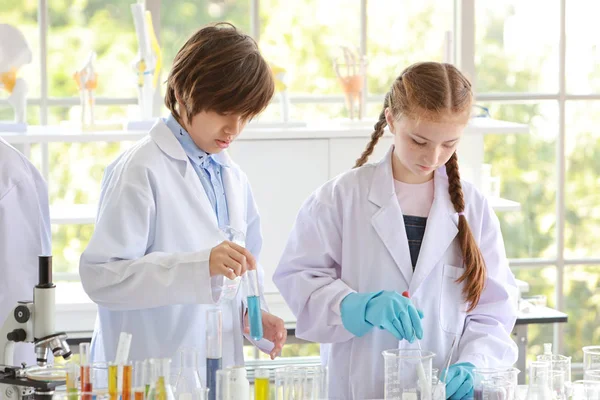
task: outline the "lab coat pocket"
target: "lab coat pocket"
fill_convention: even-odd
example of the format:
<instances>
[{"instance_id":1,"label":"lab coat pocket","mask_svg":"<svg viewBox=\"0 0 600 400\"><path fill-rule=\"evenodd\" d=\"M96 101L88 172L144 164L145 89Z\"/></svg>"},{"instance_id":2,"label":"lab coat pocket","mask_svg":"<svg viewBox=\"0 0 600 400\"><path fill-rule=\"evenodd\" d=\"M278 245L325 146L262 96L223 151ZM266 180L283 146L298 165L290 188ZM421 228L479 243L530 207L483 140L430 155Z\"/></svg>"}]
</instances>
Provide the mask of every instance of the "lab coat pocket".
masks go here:
<instances>
[{"instance_id":1,"label":"lab coat pocket","mask_svg":"<svg viewBox=\"0 0 600 400\"><path fill-rule=\"evenodd\" d=\"M440 308L440 323L443 330L448 333L455 334L459 334L463 331L466 315L466 302L464 301L462 291L464 286L464 282L460 283L456 282L459 277L463 275L464 269L447 264L443 265L443 272L441 285Z\"/></svg>"}]
</instances>

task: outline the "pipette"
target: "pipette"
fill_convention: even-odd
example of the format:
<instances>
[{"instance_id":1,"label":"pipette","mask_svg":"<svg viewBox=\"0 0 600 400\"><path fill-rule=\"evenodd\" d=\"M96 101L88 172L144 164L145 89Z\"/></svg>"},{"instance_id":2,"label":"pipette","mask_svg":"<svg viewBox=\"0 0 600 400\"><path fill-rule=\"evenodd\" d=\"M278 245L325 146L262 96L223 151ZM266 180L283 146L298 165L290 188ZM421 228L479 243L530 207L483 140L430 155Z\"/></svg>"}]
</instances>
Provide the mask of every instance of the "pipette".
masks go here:
<instances>
[{"instance_id":1,"label":"pipette","mask_svg":"<svg viewBox=\"0 0 600 400\"><path fill-rule=\"evenodd\" d=\"M450 350L444 365L445 365L445 373L443 381L445 383L447 383L447 372L449 368L452 358L456 342L456 337L454 337Z\"/></svg>"},{"instance_id":2,"label":"pipette","mask_svg":"<svg viewBox=\"0 0 600 400\"><path fill-rule=\"evenodd\" d=\"M422 363L420 361L417 365L417 373L419 380L421 391L425 399L431 398L431 379L428 380ZM422 355L422 350L419 339L416 338L417 345L419 350L419 354ZM404 291L402 294L403 297L410 299L410 295L408 291Z\"/></svg>"}]
</instances>

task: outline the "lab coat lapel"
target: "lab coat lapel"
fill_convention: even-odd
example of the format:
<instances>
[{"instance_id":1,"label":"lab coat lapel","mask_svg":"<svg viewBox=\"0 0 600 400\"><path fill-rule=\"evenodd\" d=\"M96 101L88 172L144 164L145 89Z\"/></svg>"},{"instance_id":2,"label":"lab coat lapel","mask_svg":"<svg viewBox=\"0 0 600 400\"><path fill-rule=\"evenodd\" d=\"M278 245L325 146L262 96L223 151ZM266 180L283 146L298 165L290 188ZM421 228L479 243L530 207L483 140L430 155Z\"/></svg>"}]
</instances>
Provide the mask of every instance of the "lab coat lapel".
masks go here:
<instances>
[{"instance_id":1,"label":"lab coat lapel","mask_svg":"<svg viewBox=\"0 0 600 400\"><path fill-rule=\"evenodd\" d=\"M458 233L458 218L451 201L448 191L448 184L447 177L445 173L445 166L444 166L435 171L434 182L434 200L427 221L427 223L413 278L409 286L409 291L414 294L423 282L439 262L442 257Z\"/></svg>"},{"instance_id":2,"label":"lab coat lapel","mask_svg":"<svg viewBox=\"0 0 600 400\"><path fill-rule=\"evenodd\" d=\"M246 233L246 225L245 210L246 198L245 185L240 178L239 174L235 173L229 154L225 152L219 156L227 161L228 167L223 167L222 170L223 183L226 193L229 219L231 227L239 231Z\"/></svg>"},{"instance_id":3,"label":"lab coat lapel","mask_svg":"<svg viewBox=\"0 0 600 400\"><path fill-rule=\"evenodd\" d=\"M163 152L172 158L181 161L181 165L184 166L182 173L185 182L195 193L199 203L199 213L202 213L217 230L218 228L218 222L209 199L196 172L183 148L171 131L163 121L160 119L153 127L150 132L150 136Z\"/></svg>"},{"instance_id":4,"label":"lab coat lapel","mask_svg":"<svg viewBox=\"0 0 600 400\"><path fill-rule=\"evenodd\" d=\"M373 227L389 252L407 283L411 283L413 273L407 236L402 213L394 188L392 165L393 146L388 152L386 156L376 167L372 181L369 196L369 201L382 208L377 210L371 218L371 222Z\"/></svg>"}]
</instances>

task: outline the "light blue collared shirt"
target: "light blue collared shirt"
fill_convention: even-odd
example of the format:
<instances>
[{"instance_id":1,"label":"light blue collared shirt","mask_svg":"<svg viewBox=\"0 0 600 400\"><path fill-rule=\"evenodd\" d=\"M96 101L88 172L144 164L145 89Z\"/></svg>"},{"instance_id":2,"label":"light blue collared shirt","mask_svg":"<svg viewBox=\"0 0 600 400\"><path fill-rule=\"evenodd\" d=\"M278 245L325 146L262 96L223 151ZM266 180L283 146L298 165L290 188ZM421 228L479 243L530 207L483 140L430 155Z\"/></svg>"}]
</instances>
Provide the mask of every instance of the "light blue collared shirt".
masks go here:
<instances>
[{"instance_id":1,"label":"light blue collared shirt","mask_svg":"<svg viewBox=\"0 0 600 400\"><path fill-rule=\"evenodd\" d=\"M162 119L173 133L182 146L193 166L203 186L216 215L220 230L229 225L229 219L226 195L222 177L222 167L228 168L229 164L224 157L219 157L220 153L216 154L208 154L197 146L188 133L177 121L172 115Z\"/></svg>"}]
</instances>

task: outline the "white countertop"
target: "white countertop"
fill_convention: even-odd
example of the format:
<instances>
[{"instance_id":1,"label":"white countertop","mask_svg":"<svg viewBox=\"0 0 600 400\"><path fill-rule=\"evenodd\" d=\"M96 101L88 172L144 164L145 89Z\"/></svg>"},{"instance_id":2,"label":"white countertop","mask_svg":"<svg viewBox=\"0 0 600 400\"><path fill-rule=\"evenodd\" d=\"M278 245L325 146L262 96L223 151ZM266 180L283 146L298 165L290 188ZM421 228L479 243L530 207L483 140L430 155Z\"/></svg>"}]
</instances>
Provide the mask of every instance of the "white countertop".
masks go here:
<instances>
[{"instance_id":1,"label":"white countertop","mask_svg":"<svg viewBox=\"0 0 600 400\"><path fill-rule=\"evenodd\" d=\"M257 140L286 140L348 138L368 138L371 134L374 121L326 121L310 123L303 127L269 127L267 123L264 127L251 125L246 128L238 140L244 141ZM148 133L144 130L105 130L83 131L74 127L64 126L37 126L31 125L26 132L0 132L0 136L11 144L63 142L129 141L137 141ZM523 134L529 132L529 127L525 124L496 120L489 118L472 118L465 130L465 134Z\"/></svg>"}]
</instances>

